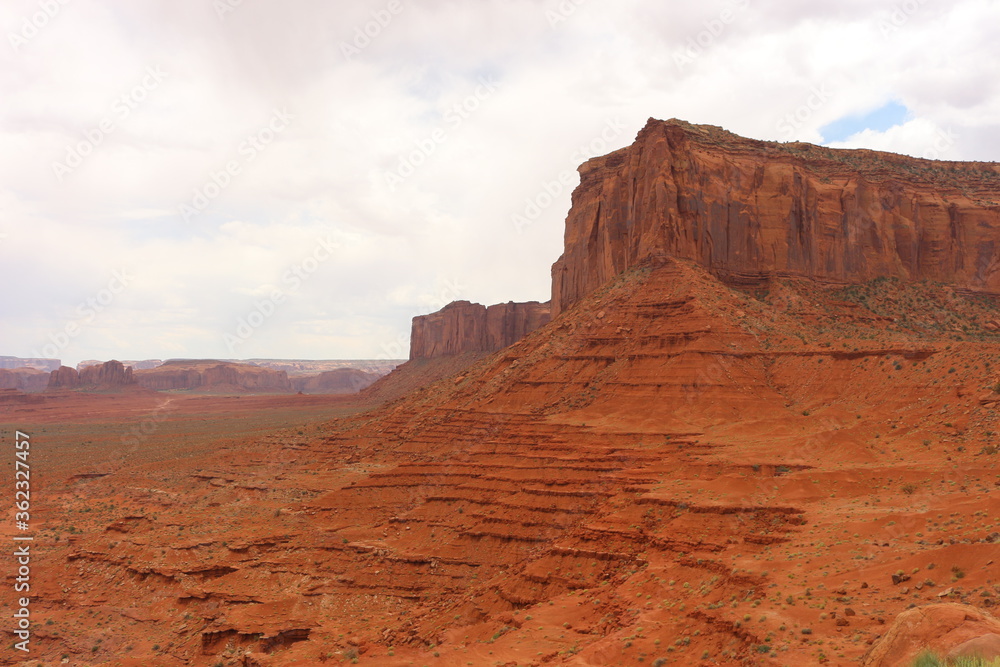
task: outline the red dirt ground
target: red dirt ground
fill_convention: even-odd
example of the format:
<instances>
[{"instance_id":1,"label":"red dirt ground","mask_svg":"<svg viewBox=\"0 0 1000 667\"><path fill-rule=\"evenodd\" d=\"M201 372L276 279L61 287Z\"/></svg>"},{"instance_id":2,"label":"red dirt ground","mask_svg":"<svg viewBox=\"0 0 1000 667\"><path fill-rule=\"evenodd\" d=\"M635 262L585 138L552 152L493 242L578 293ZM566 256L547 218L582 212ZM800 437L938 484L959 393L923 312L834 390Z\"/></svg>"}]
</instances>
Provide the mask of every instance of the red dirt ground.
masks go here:
<instances>
[{"instance_id":1,"label":"red dirt ground","mask_svg":"<svg viewBox=\"0 0 1000 667\"><path fill-rule=\"evenodd\" d=\"M31 432L37 481L33 657L45 664L87 665L432 665L855 665L893 619L910 606L949 600L988 608L995 605L1000 471L997 467L997 305L941 286L879 281L845 290L786 280L754 293L730 289L690 264L678 262L626 274L528 338L462 372L363 415L364 401L324 397L182 398L154 394L55 397L39 403L0 402L3 431Z\"/></svg>"}]
</instances>

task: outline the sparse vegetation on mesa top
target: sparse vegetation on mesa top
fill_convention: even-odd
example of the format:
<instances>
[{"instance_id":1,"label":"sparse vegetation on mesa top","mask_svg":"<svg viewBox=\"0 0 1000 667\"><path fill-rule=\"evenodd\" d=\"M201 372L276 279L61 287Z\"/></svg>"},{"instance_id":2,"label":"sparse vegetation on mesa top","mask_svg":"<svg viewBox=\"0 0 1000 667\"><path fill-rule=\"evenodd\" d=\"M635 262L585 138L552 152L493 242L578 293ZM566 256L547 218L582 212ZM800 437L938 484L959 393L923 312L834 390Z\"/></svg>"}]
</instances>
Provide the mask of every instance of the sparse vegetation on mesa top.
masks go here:
<instances>
[{"instance_id":1,"label":"sparse vegetation on mesa top","mask_svg":"<svg viewBox=\"0 0 1000 667\"><path fill-rule=\"evenodd\" d=\"M1000 659L987 660L975 657L961 658L953 660L948 660L941 658L930 652L926 652L918 656L911 667L1000 667Z\"/></svg>"},{"instance_id":2,"label":"sparse vegetation on mesa top","mask_svg":"<svg viewBox=\"0 0 1000 667\"><path fill-rule=\"evenodd\" d=\"M872 182L902 178L959 188L965 195L989 205L994 203L997 184L1000 180L1000 166L991 162L960 162L924 159L865 149L835 149L798 141L785 143L759 141L740 137L720 128L675 121L673 122L694 130L700 141L714 146L753 145L753 150L771 156L790 155L808 162L811 167L836 178L859 172Z\"/></svg>"},{"instance_id":3,"label":"sparse vegetation on mesa top","mask_svg":"<svg viewBox=\"0 0 1000 667\"><path fill-rule=\"evenodd\" d=\"M876 315L887 318L884 324L887 330L896 329L911 333L937 335L946 334L962 340L983 340L996 341L1000 336L1000 327L993 322L1000 322L1000 303L988 295L966 294L945 285L927 282L906 283L897 278L878 278L863 284L847 286L833 293L835 297L864 307Z\"/></svg>"}]
</instances>

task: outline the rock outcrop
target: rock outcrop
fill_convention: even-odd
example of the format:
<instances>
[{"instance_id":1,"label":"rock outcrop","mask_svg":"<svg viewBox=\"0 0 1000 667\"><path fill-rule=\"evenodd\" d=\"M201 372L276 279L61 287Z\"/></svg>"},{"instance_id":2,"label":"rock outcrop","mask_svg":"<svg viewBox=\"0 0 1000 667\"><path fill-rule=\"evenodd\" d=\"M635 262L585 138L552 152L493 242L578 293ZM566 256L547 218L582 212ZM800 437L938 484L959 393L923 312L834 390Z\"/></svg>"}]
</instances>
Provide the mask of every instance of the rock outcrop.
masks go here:
<instances>
[{"instance_id":1,"label":"rock outcrop","mask_svg":"<svg viewBox=\"0 0 1000 667\"><path fill-rule=\"evenodd\" d=\"M864 667L909 667L917 656L926 651L944 656L955 650L954 656L966 655L963 651L990 647L990 638L1000 632L1000 621L983 611L971 606L951 603L945 603L914 608L901 613L885 634L872 647L863 662Z\"/></svg>"},{"instance_id":2,"label":"rock outcrop","mask_svg":"<svg viewBox=\"0 0 1000 667\"><path fill-rule=\"evenodd\" d=\"M156 368L136 372L136 380L140 386L159 391L176 390L241 393L283 393L293 391L287 372L269 369L243 364L227 363L210 360L171 360Z\"/></svg>"},{"instance_id":3,"label":"rock outcrop","mask_svg":"<svg viewBox=\"0 0 1000 667\"><path fill-rule=\"evenodd\" d=\"M495 352L515 343L531 332L547 323L551 319L549 304L536 302L518 303L511 302L488 307L467 301L456 301L429 315L415 317L412 322L410 360L451 356L473 352Z\"/></svg>"},{"instance_id":4,"label":"rock outcrop","mask_svg":"<svg viewBox=\"0 0 1000 667\"><path fill-rule=\"evenodd\" d=\"M102 364L88 367L79 372L74 368L63 366L49 375L47 390L83 389L89 391L103 391L116 390L135 385L132 368L124 365L120 361L113 360Z\"/></svg>"},{"instance_id":5,"label":"rock outcrop","mask_svg":"<svg viewBox=\"0 0 1000 667\"><path fill-rule=\"evenodd\" d=\"M80 386L87 388L115 389L135 384L132 368L126 366L117 360L112 360L100 365L87 367L79 372Z\"/></svg>"},{"instance_id":6,"label":"rock outcrop","mask_svg":"<svg viewBox=\"0 0 1000 667\"><path fill-rule=\"evenodd\" d=\"M694 260L722 279L738 282L755 281L777 275L803 276L836 283L862 282L878 277L939 281L970 290L1000 292L1000 164L924 160L867 150L834 150L801 143L782 144L745 139L715 127L649 119L632 146L588 161L580 167L581 177L566 224L564 253L553 266L552 313L553 318L621 272L665 255Z\"/></svg>"},{"instance_id":7,"label":"rock outcrop","mask_svg":"<svg viewBox=\"0 0 1000 667\"><path fill-rule=\"evenodd\" d=\"M72 367L62 366L50 373L47 386L47 390L76 389L80 384L80 380L78 371Z\"/></svg>"}]
</instances>

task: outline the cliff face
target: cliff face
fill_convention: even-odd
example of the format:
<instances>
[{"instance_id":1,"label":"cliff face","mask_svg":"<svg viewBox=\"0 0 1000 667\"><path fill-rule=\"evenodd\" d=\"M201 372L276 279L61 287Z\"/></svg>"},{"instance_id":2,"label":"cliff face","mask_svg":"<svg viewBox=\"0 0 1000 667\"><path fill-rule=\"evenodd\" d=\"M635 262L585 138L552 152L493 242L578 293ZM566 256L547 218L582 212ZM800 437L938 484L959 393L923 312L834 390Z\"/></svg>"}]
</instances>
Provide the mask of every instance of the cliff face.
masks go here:
<instances>
[{"instance_id":1,"label":"cliff face","mask_svg":"<svg viewBox=\"0 0 1000 667\"><path fill-rule=\"evenodd\" d=\"M566 224L564 254L553 266L552 311L553 318L616 275L643 262L667 255L696 261L720 277L734 281L754 281L773 275L800 275L833 282L860 282L879 277L940 281L973 290L1000 292L1000 164L941 162L863 150L833 150L805 144L782 144L745 139L713 127L651 119L631 147L585 162Z\"/></svg>"},{"instance_id":2,"label":"cliff face","mask_svg":"<svg viewBox=\"0 0 1000 667\"><path fill-rule=\"evenodd\" d=\"M70 389L75 389L80 385L79 374L75 368L62 366L50 373L47 386L47 390Z\"/></svg>"},{"instance_id":3,"label":"cliff face","mask_svg":"<svg viewBox=\"0 0 1000 667\"><path fill-rule=\"evenodd\" d=\"M79 372L80 385L84 387L111 388L118 388L135 384L132 368L124 366L120 361L112 360L100 365L87 367Z\"/></svg>"},{"instance_id":4,"label":"cliff face","mask_svg":"<svg viewBox=\"0 0 1000 667\"><path fill-rule=\"evenodd\" d=\"M98 390L113 390L135 385L132 368L124 366L121 362L113 360L100 365L90 366L80 371L70 367L63 366L49 374L47 390L71 389Z\"/></svg>"},{"instance_id":5,"label":"cliff face","mask_svg":"<svg viewBox=\"0 0 1000 667\"><path fill-rule=\"evenodd\" d=\"M488 307L466 301L458 301L450 304L440 311L424 316L415 317L412 323L410 360L450 356L472 352L494 352L511 345L550 320L550 304L537 302L519 303L511 302Z\"/></svg>"}]
</instances>

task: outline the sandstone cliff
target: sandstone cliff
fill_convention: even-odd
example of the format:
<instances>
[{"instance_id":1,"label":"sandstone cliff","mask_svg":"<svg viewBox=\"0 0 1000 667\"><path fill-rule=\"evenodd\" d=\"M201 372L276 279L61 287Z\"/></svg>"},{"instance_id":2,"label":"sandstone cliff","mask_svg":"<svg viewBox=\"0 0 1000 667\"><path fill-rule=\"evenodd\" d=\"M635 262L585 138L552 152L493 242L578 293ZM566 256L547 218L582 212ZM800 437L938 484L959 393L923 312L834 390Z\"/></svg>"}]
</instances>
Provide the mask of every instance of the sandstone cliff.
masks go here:
<instances>
[{"instance_id":1,"label":"sandstone cliff","mask_svg":"<svg viewBox=\"0 0 1000 667\"><path fill-rule=\"evenodd\" d=\"M132 368L124 366L120 361L112 360L98 366L90 366L79 372L80 384L84 387L111 388L117 388L135 384Z\"/></svg>"},{"instance_id":2,"label":"sandstone cliff","mask_svg":"<svg viewBox=\"0 0 1000 667\"><path fill-rule=\"evenodd\" d=\"M75 389L80 385L79 374L75 368L65 366L61 366L56 370L51 372L49 376L47 387L48 390L68 389Z\"/></svg>"},{"instance_id":3,"label":"sandstone cliff","mask_svg":"<svg viewBox=\"0 0 1000 667\"><path fill-rule=\"evenodd\" d=\"M834 150L801 143L783 144L745 139L715 127L650 119L631 146L581 165L581 177L566 224L564 254L553 266L552 315L556 316L618 274L641 263L667 255L694 260L725 280L755 281L774 275L800 275L837 283L862 282L879 276L938 281L973 290L1000 292L1000 165L993 163L965 163L924 160L865 150Z\"/></svg>"},{"instance_id":4,"label":"sandstone cliff","mask_svg":"<svg viewBox=\"0 0 1000 667\"><path fill-rule=\"evenodd\" d=\"M511 345L550 320L550 304L537 302L500 304L488 307L466 301L455 301L439 311L428 315L415 317L412 324L410 360L450 356L472 352L494 352Z\"/></svg>"}]
</instances>

